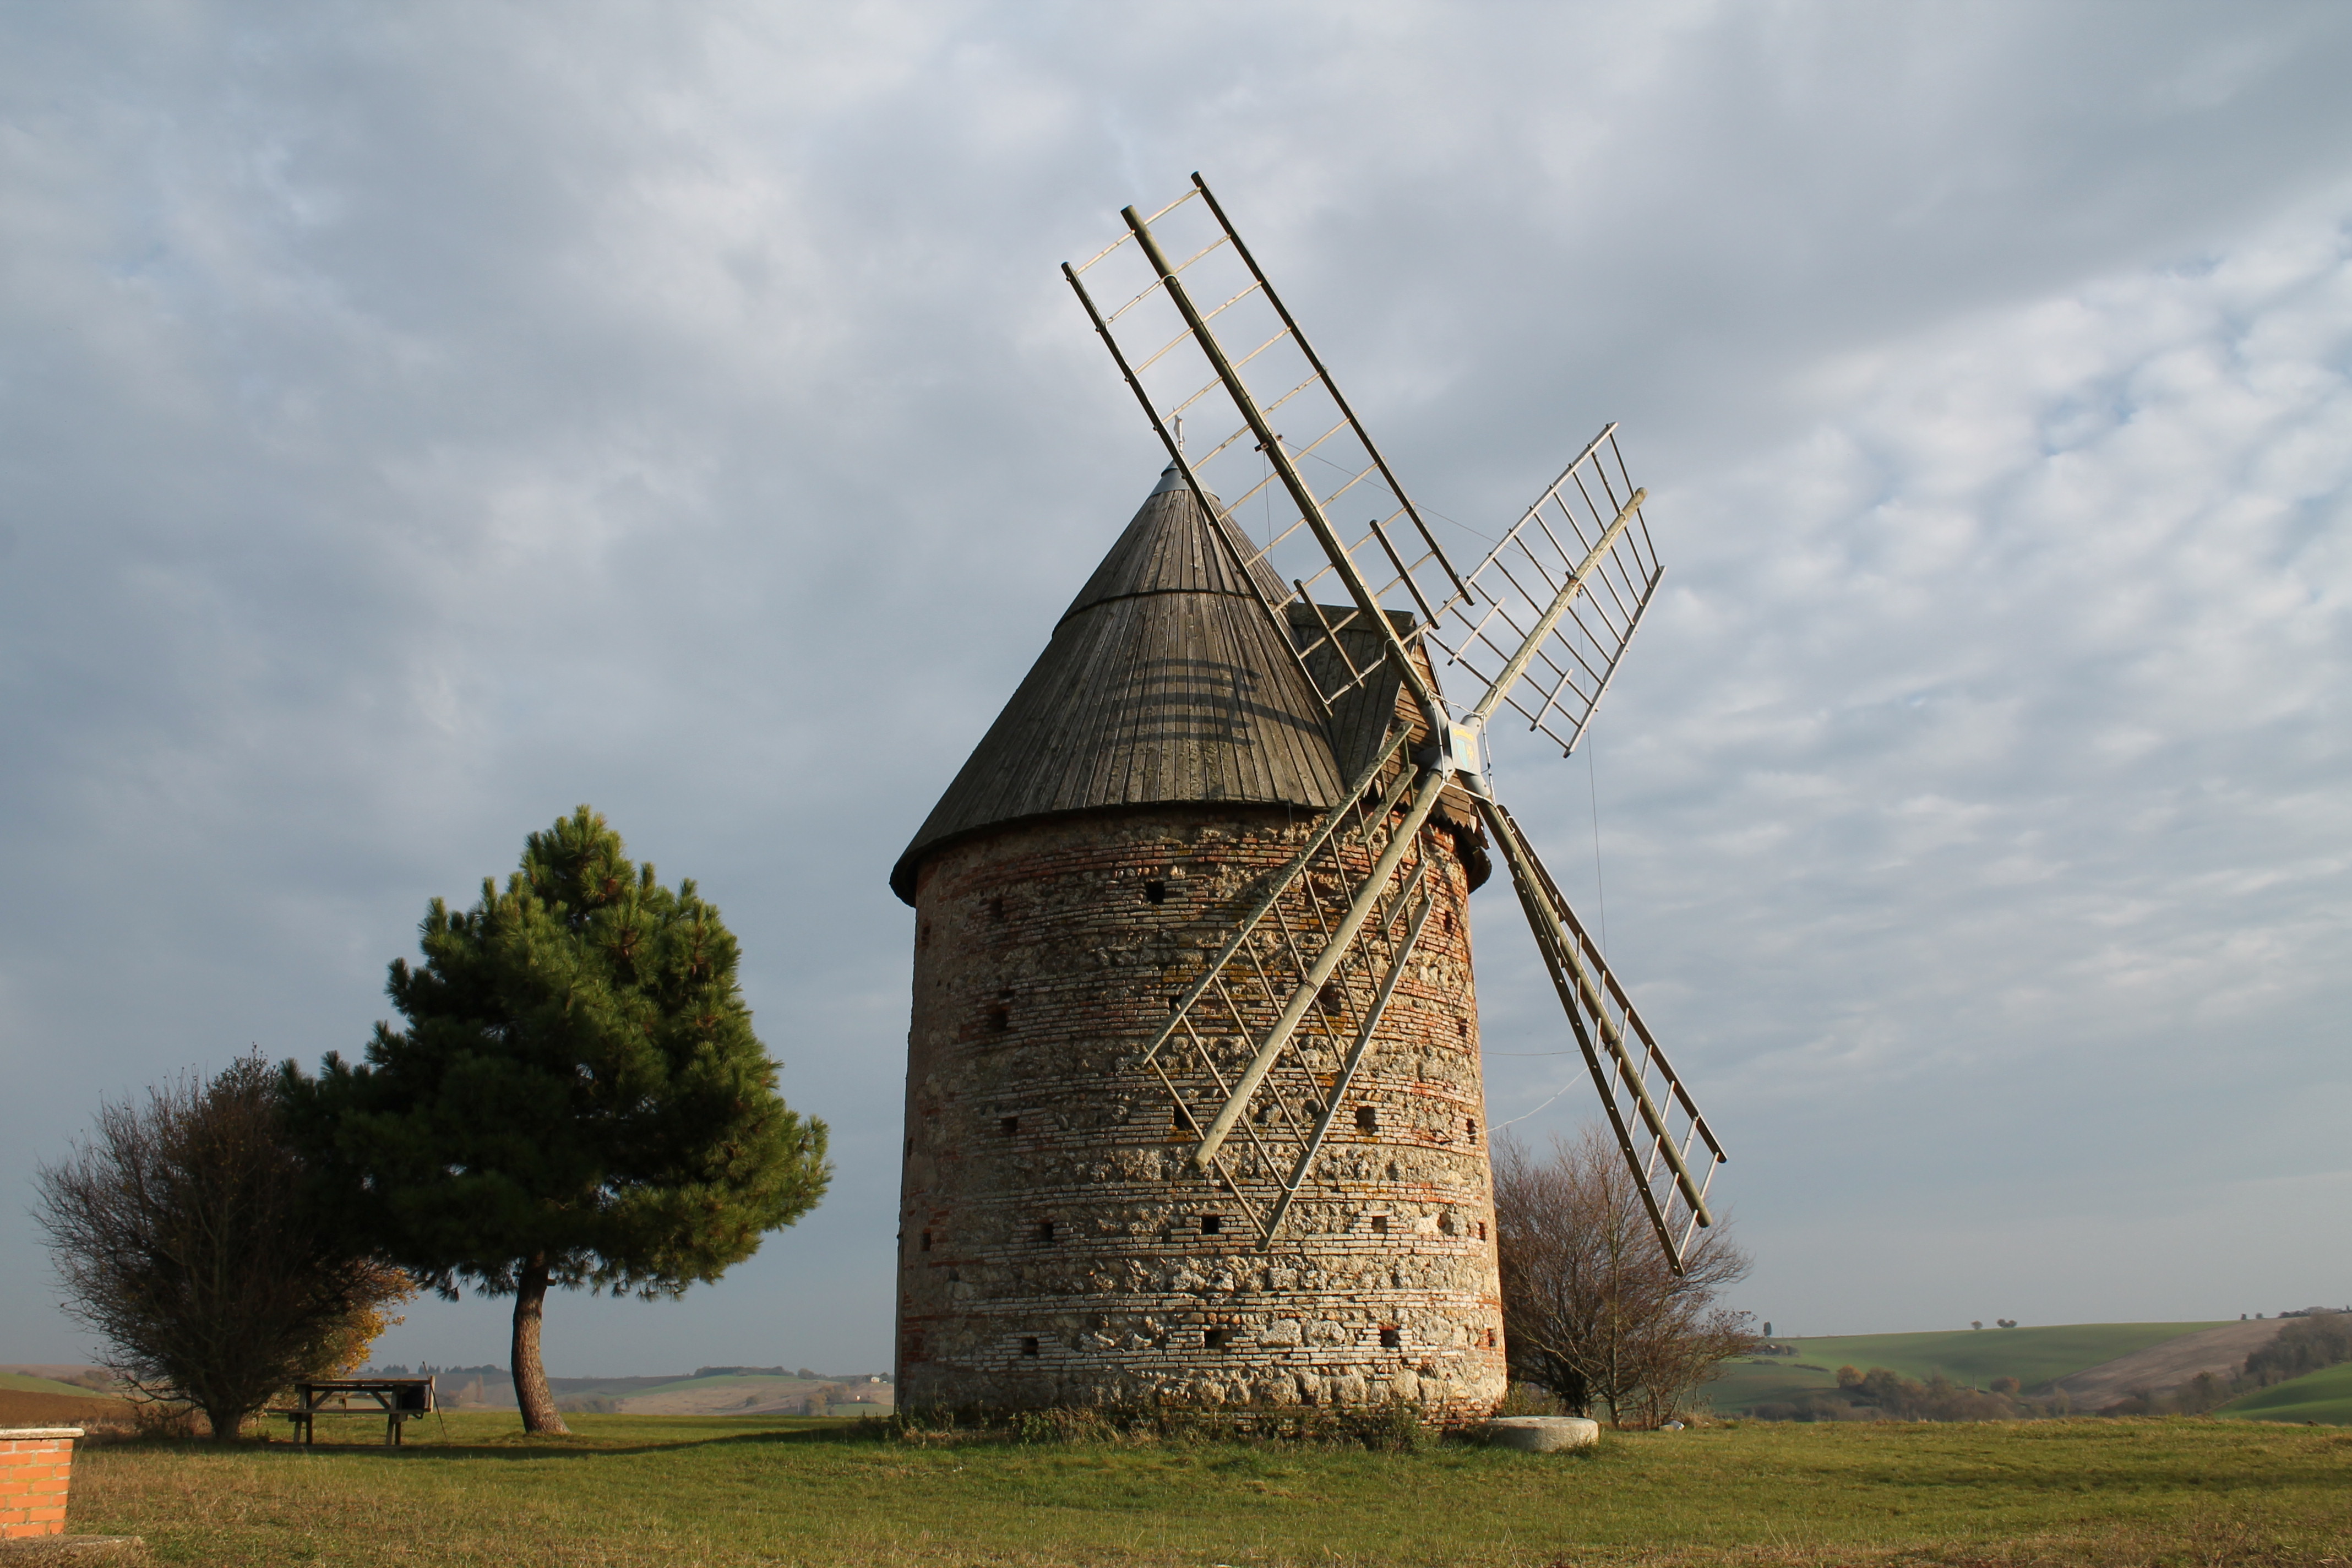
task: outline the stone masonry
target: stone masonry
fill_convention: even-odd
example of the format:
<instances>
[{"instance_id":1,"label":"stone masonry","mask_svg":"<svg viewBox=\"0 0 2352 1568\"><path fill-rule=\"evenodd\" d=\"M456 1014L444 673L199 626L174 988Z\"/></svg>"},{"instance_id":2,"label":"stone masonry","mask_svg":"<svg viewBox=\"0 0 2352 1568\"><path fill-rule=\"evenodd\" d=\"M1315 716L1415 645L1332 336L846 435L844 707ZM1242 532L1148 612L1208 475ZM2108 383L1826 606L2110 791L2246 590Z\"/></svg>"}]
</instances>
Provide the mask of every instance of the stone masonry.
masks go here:
<instances>
[{"instance_id":1,"label":"stone masonry","mask_svg":"<svg viewBox=\"0 0 2352 1568\"><path fill-rule=\"evenodd\" d=\"M1465 869L1454 834L1441 825L1423 830L1440 899L1318 1169L1267 1251L1233 1198L1191 1171L1189 1117L1138 1061L1180 992L1227 935L1254 886L1292 857L1314 818L1307 811L1230 804L1156 805L1016 822L948 844L921 861L907 1098L898 1318L898 1379L902 1409L1364 1407L1402 1399L1451 1422L1490 1415L1506 1386ZM1220 1096L1206 1080L1182 1086L1204 1121Z\"/></svg>"}]
</instances>

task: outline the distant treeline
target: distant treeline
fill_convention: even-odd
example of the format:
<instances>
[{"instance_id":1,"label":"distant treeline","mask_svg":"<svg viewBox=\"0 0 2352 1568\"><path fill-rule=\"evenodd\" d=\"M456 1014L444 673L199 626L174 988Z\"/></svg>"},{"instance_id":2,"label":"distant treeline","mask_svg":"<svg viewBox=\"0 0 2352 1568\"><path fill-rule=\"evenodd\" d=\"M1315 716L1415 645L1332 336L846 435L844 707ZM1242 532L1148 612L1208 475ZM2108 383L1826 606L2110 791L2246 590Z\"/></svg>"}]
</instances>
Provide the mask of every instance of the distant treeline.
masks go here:
<instances>
[{"instance_id":1,"label":"distant treeline","mask_svg":"<svg viewBox=\"0 0 2352 1568\"><path fill-rule=\"evenodd\" d=\"M780 1366L713 1365L698 1367L692 1375L696 1378L724 1376L763 1376L793 1377L804 1380L823 1382L852 1382L866 1381L876 1374L855 1373L849 1374L824 1373L807 1368L789 1369Z\"/></svg>"},{"instance_id":2,"label":"distant treeline","mask_svg":"<svg viewBox=\"0 0 2352 1568\"><path fill-rule=\"evenodd\" d=\"M2063 1393L2035 1396L2023 1394L2018 1378L1994 1378L1990 1388L1980 1389L1957 1384L1938 1371L1923 1383L1880 1366L1863 1371L1848 1364L1838 1368L1835 1374L1841 1395L1818 1394L1801 1402L1761 1404L1750 1413L1759 1419L1804 1422L1900 1420L1972 1421L2026 1419L2072 1414L2072 1405Z\"/></svg>"}]
</instances>

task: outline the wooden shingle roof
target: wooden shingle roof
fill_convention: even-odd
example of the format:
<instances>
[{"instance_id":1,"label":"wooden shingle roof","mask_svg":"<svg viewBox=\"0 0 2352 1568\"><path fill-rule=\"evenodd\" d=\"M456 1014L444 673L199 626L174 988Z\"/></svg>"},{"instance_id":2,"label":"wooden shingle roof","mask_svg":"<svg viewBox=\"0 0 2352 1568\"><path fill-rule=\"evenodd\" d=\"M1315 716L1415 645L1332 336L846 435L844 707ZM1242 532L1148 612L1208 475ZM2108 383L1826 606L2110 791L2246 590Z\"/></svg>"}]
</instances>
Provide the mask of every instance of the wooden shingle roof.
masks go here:
<instances>
[{"instance_id":1,"label":"wooden shingle roof","mask_svg":"<svg viewBox=\"0 0 2352 1568\"><path fill-rule=\"evenodd\" d=\"M924 856L971 834L1017 821L1089 810L1176 803L1286 805L1318 812L1334 804L1344 787L1321 706L1238 563L1239 539L1218 537L1218 528L1171 468L1058 623L1047 646L893 868L891 888L911 904L917 870ZM1278 602L1283 590L1270 574L1262 579L1268 600Z\"/></svg>"}]
</instances>

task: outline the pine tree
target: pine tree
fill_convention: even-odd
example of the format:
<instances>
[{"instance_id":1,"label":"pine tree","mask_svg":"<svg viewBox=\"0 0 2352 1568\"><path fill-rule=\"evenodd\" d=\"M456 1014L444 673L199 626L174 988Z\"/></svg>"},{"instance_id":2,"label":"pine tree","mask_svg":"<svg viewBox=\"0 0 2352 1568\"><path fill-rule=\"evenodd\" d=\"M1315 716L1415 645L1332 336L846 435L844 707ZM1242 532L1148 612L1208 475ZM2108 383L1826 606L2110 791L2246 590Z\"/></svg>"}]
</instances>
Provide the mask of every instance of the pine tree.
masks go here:
<instances>
[{"instance_id":1,"label":"pine tree","mask_svg":"<svg viewBox=\"0 0 2352 1568\"><path fill-rule=\"evenodd\" d=\"M353 1218L388 1256L454 1300L460 1281L515 1300L511 1369L526 1430L566 1431L547 1385L538 1340L549 1285L667 1298L717 1278L816 1205L829 1182L825 1124L789 1110L736 984L737 942L689 879L670 890L626 857L622 838L584 805L532 836L503 893L488 879L473 910L456 914L436 898L421 927L423 966L394 960L387 990L406 1027L379 1023L362 1065L329 1054L317 1079L285 1068L302 1134L336 1173Z\"/></svg>"}]
</instances>

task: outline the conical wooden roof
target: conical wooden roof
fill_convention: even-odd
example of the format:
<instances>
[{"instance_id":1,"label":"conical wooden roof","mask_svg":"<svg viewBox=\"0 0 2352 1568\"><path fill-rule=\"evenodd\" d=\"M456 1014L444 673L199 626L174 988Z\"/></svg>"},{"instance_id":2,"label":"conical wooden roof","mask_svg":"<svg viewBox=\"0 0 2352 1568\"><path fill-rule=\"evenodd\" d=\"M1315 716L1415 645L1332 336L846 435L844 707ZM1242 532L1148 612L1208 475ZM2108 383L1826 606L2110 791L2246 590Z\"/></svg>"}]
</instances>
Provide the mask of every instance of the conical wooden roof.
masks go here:
<instances>
[{"instance_id":1,"label":"conical wooden roof","mask_svg":"<svg viewBox=\"0 0 2352 1568\"><path fill-rule=\"evenodd\" d=\"M1171 466L1055 626L1052 639L893 868L891 888L912 904L917 869L924 856L971 834L1022 820L1090 810L1176 803L1284 804L1318 812L1334 804L1344 788L1320 704L1238 563L1241 539L1225 537ZM1282 584L1260 565L1266 602L1281 601Z\"/></svg>"}]
</instances>

